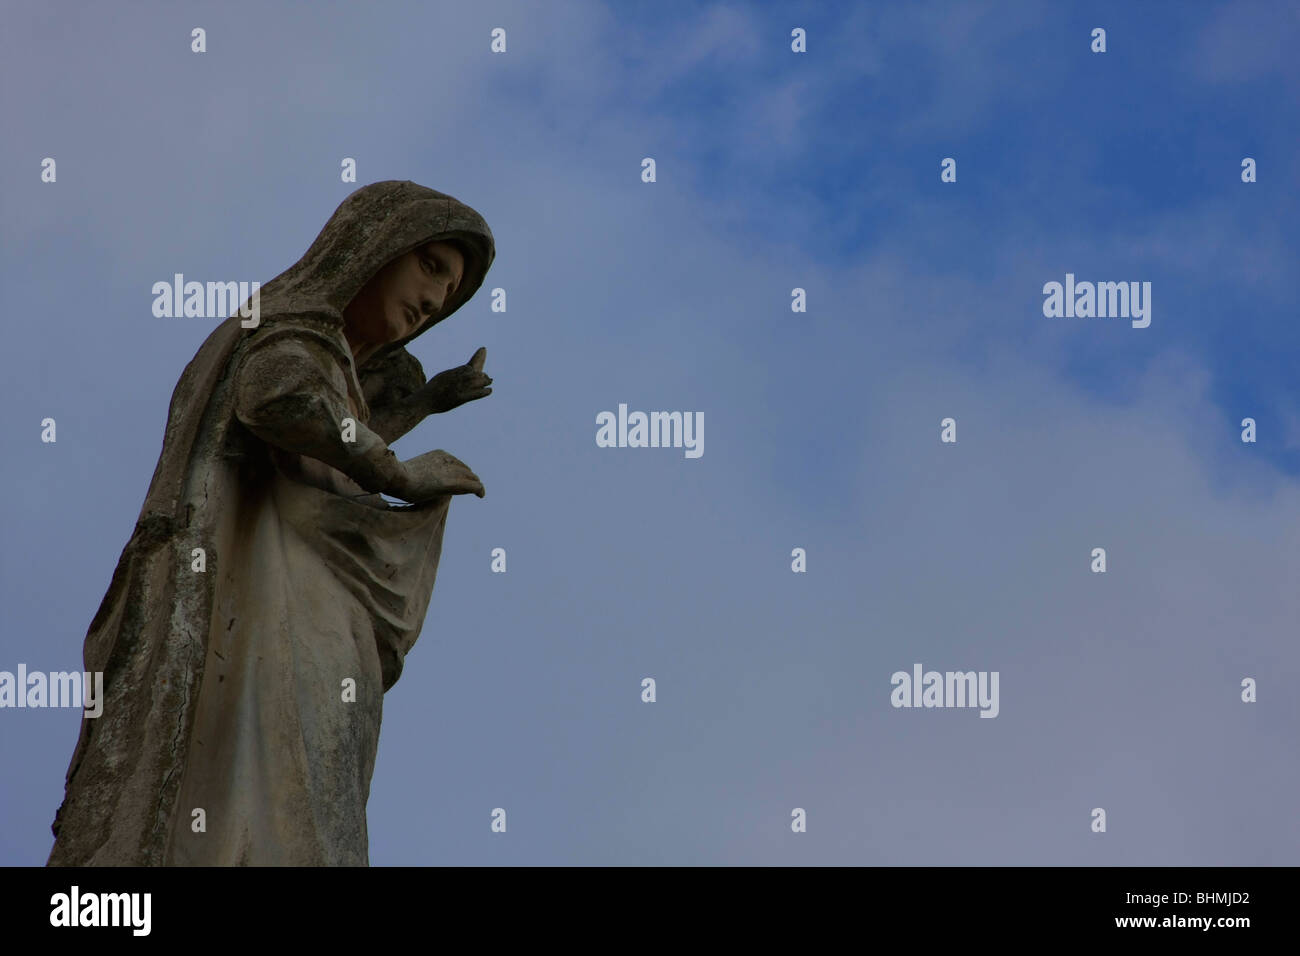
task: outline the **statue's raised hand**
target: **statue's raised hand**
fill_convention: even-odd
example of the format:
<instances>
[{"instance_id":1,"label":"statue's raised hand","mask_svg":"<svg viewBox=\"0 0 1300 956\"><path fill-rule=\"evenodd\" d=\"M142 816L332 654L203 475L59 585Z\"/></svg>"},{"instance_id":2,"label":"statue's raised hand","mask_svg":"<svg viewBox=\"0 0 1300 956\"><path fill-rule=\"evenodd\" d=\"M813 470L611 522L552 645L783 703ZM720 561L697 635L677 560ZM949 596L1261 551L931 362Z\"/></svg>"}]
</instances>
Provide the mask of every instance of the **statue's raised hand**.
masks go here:
<instances>
[{"instance_id":1,"label":"statue's raised hand","mask_svg":"<svg viewBox=\"0 0 1300 956\"><path fill-rule=\"evenodd\" d=\"M389 493L414 503L441 496L472 493L481 498L485 496L485 489L479 478L461 461L443 450L433 450L402 463L402 476Z\"/></svg>"},{"instance_id":2,"label":"statue's raised hand","mask_svg":"<svg viewBox=\"0 0 1300 956\"><path fill-rule=\"evenodd\" d=\"M445 412L471 401L491 395L492 378L483 372L487 348L481 347L476 351L467 364L438 373L424 386L426 407L433 413Z\"/></svg>"}]
</instances>

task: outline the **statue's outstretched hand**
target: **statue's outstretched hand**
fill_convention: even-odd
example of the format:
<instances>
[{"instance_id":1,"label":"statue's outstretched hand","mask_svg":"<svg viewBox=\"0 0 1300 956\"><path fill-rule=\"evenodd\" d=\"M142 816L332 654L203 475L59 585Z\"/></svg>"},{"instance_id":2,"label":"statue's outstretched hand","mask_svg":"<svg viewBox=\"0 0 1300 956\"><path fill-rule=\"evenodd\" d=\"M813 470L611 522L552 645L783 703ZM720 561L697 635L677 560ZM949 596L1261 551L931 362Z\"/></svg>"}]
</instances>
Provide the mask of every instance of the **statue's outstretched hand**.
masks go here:
<instances>
[{"instance_id":1,"label":"statue's outstretched hand","mask_svg":"<svg viewBox=\"0 0 1300 956\"><path fill-rule=\"evenodd\" d=\"M463 462L443 450L433 450L402 463L402 476L389 493L413 503L425 501L435 497L471 493L481 498L485 496L485 490L481 481Z\"/></svg>"},{"instance_id":2,"label":"statue's outstretched hand","mask_svg":"<svg viewBox=\"0 0 1300 956\"><path fill-rule=\"evenodd\" d=\"M487 348L481 347L476 351L467 364L438 373L424 387L426 394L426 406L434 413L446 412L470 401L491 395L492 378L483 372Z\"/></svg>"}]
</instances>

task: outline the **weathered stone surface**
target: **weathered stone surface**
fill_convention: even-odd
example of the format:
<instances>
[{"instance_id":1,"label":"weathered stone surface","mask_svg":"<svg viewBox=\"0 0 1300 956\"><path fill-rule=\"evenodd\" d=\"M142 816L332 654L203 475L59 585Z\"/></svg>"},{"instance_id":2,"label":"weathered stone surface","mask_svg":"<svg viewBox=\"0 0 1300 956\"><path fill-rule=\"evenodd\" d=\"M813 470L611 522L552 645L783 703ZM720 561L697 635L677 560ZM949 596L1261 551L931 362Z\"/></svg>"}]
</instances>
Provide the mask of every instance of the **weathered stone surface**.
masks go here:
<instances>
[{"instance_id":1,"label":"weathered stone surface","mask_svg":"<svg viewBox=\"0 0 1300 956\"><path fill-rule=\"evenodd\" d=\"M367 865L366 807L385 693L401 675L403 659L418 636L433 588L452 495L484 492L476 475L443 450L400 463L386 446L426 416L490 394L482 349L466 364L429 380L404 345L462 306L480 287L496 253L491 232L478 213L447 195L407 182L382 182L358 189L343 202L302 259L261 290L261 322L245 330L236 314L213 331L185 370L173 395L160 459L137 524L85 641L85 669L105 672L105 712L83 722L54 829L49 865ZM206 571L192 570L193 548L205 549ZM355 441L346 441L343 418L355 418ZM196 808L204 811L206 832L192 828ZM345 701L344 680L355 681L355 702ZM415 504L390 507L378 491Z\"/></svg>"}]
</instances>

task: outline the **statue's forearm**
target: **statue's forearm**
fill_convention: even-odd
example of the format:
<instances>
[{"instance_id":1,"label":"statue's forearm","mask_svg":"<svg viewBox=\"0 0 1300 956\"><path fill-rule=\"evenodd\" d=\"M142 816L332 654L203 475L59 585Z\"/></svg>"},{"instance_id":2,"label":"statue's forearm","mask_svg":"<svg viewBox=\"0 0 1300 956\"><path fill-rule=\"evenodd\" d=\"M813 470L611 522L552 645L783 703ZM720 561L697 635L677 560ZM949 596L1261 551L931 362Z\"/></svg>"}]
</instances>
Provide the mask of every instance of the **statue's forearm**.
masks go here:
<instances>
[{"instance_id":1,"label":"statue's forearm","mask_svg":"<svg viewBox=\"0 0 1300 956\"><path fill-rule=\"evenodd\" d=\"M345 474L365 490L372 493L383 492L400 496L407 477L403 465L387 445L387 441L368 426L354 420L345 431L343 418L336 415L331 403L320 395L298 393L239 408L239 419L258 438L285 451L314 458Z\"/></svg>"},{"instance_id":2,"label":"statue's forearm","mask_svg":"<svg viewBox=\"0 0 1300 956\"><path fill-rule=\"evenodd\" d=\"M236 392L236 415L256 437L283 450L317 459L345 474L366 491L400 495L407 479L404 466L387 446L389 441L372 427L350 418L346 394L341 388L342 372L331 366L328 354L322 354L309 343L285 338L249 354L239 371Z\"/></svg>"}]
</instances>

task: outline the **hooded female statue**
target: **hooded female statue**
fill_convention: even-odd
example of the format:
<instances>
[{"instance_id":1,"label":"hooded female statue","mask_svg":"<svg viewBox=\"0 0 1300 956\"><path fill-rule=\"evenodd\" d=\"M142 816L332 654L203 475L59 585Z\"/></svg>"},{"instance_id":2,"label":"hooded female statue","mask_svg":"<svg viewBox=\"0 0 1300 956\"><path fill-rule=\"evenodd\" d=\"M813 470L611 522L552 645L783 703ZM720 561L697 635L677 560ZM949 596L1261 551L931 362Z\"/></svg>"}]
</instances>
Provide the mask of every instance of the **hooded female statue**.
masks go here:
<instances>
[{"instance_id":1,"label":"hooded female statue","mask_svg":"<svg viewBox=\"0 0 1300 956\"><path fill-rule=\"evenodd\" d=\"M449 196L410 182L388 181L359 188L343 201L301 260L260 290L260 322L246 329L236 313L215 329L186 368L172 396L161 454L143 508L84 644L85 670L104 672L104 709L99 719L84 718L56 819L49 865L368 865L366 807L377 748L384 694L397 681L431 599L451 495L484 492L477 475L440 450L401 463L386 446L427 416L489 394L482 348L466 365L427 379L405 344L461 307L480 287L496 253L492 233L477 212ZM381 492L414 504L391 506Z\"/></svg>"}]
</instances>

